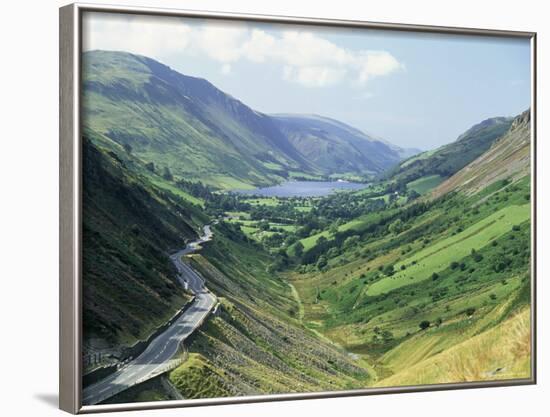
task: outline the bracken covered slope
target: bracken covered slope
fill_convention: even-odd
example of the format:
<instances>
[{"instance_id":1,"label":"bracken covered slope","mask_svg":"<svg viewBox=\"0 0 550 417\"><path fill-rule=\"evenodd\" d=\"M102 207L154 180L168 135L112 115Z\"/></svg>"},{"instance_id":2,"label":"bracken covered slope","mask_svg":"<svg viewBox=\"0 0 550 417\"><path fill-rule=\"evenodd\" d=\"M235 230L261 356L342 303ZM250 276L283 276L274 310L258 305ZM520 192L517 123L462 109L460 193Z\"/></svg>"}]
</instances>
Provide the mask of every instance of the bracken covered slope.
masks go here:
<instances>
[{"instance_id":1,"label":"bracken covered slope","mask_svg":"<svg viewBox=\"0 0 550 417\"><path fill-rule=\"evenodd\" d=\"M299 307L288 284L277 276L265 272L269 257L244 235L225 225L216 226L214 240L206 245L200 255L192 255L192 265L206 277L209 287L220 297L221 303L218 314L194 337L189 349L193 353L192 360L185 363L171 374L170 379L186 398L197 398L295 392L310 392L364 387L368 385L370 376L361 361L352 358L346 352L303 327L298 318Z\"/></svg>"},{"instance_id":2,"label":"bracken covered slope","mask_svg":"<svg viewBox=\"0 0 550 417\"><path fill-rule=\"evenodd\" d=\"M489 149L494 141L501 137L511 126L512 118L502 117L495 117L483 121L473 126L461 135L454 141L435 150L424 152L402 162L395 168L388 172L387 176L393 179L407 183L422 177L433 175L438 175L444 178L450 177Z\"/></svg>"},{"instance_id":3,"label":"bracken covered slope","mask_svg":"<svg viewBox=\"0 0 550 417\"><path fill-rule=\"evenodd\" d=\"M514 180L530 173L531 134L530 111L528 110L514 119L509 130L500 138L493 143L489 150L437 187L433 192L434 197L440 196L451 190L456 190L474 193L490 185L499 180L506 179Z\"/></svg>"}]
</instances>

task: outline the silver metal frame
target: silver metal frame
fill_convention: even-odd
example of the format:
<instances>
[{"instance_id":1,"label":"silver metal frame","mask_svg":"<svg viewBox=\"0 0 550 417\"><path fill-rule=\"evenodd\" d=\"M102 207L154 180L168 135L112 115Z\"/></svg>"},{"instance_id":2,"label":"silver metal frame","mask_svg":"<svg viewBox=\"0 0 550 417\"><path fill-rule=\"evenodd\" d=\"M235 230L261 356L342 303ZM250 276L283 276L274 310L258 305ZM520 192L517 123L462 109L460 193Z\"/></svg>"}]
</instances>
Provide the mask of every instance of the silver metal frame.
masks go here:
<instances>
[{"instance_id":1,"label":"silver metal frame","mask_svg":"<svg viewBox=\"0 0 550 417\"><path fill-rule=\"evenodd\" d=\"M353 21L213 12L76 3L60 8L60 218L60 278L59 289L60 305L59 408L73 414L113 411L184 407L207 405L262 402L333 397L417 392L455 389L510 386L536 384L536 125L536 33L512 31ZM531 39L531 87L532 91L531 114L531 147L532 169L531 194L532 198L531 327L531 377L526 379L358 389L343 391L249 396L225 398L148 402L107 405L82 406L82 375L81 352L82 341L81 270L81 204L81 175L80 108L82 25L83 12L98 12L203 18L271 23L287 23L328 27L375 29L412 32L519 38Z\"/></svg>"}]
</instances>

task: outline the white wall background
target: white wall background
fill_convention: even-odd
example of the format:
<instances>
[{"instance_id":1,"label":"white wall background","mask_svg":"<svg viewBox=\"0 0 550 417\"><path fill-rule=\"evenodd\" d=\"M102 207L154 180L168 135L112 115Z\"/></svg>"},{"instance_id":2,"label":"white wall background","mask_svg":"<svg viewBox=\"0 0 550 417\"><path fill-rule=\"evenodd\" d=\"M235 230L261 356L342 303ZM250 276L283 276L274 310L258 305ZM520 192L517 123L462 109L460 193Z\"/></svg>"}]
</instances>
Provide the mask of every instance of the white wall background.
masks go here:
<instances>
[{"instance_id":1,"label":"white wall background","mask_svg":"<svg viewBox=\"0 0 550 417\"><path fill-rule=\"evenodd\" d=\"M12 1L3 3L0 21L1 40L0 83L0 176L2 195L0 206L0 324L0 383L1 387L0 408L2 415L50 416L63 414L57 409L58 259L57 239L58 221L58 7L66 3L56 0ZM268 1L240 0L136 0L130 1L116 0L121 4L328 18L353 19L372 21L538 31L539 50L538 131L539 179L539 271L538 278L539 356L539 382L537 386L484 389L256 404L140 412L144 416L209 416L213 414L244 417L294 415L334 416L345 412L378 415L466 416L497 415L503 416L538 415L548 406L550 394L548 347L548 322L550 309L545 303L550 285L545 283L549 270L548 257L544 257L549 240L549 203L547 183L550 168L545 159L550 157L549 134L550 61L548 12L543 1L476 0L430 1L389 0L373 2L342 0L328 2L285 0Z\"/></svg>"}]
</instances>

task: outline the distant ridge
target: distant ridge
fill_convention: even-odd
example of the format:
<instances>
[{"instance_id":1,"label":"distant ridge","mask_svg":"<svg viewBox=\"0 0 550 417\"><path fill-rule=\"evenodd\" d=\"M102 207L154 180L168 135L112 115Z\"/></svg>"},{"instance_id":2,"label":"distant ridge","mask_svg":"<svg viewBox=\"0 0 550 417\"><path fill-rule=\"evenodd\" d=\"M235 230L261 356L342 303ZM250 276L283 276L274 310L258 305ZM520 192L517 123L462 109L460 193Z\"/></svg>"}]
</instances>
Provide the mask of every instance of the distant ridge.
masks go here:
<instances>
[{"instance_id":1,"label":"distant ridge","mask_svg":"<svg viewBox=\"0 0 550 417\"><path fill-rule=\"evenodd\" d=\"M287 136L290 142L304 157L318 166L327 174L338 172L342 173L349 172L362 172L369 171L375 173L380 173L395 165L402 159L401 153L407 153L407 151L337 120L317 115L277 114L272 115L280 130Z\"/></svg>"},{"instance_id":2,"label":"distant ridge","mask_svg":"<svg viewBox=\"0 0 550 417\"><path fill-rule=\"evenodd\" d=\"M506 133L512 124L513 117L494 117L483 121L473 126L458 137L455 141L434 150L424 152L400 162L398 166L388 172L387 177L407 183L425 176L438 175L444 178L448 178L487 151L496 140Z\"/></svg>"},{"instance_id":3,"label":"distant ridge","mask_svg":"<svg viewBox=\"0 0 550 417\"><path fill-rule=\"evenodd\" d=\"M410 152L337 121L317 116L271 116L255 111L237 99L221 91L205 79L183 75L150 58L125 52L101 51L90 51L83 54L84 125L124 146L130 146L136 155L163 168L169 168L176 177L187 179L197 179L221 189L242 188L272 184L294 176L325 176L337 173L378 174L395 165ZM342 157L349 152L349 158Z\"/></svg>"},{"instance_id":4,"label":"distant ridge","mask_svg":"<svg viewBox=\"0 0 550 417\"><path fill-rule=\"evenodd\" d=\"M529 175L530 169L530 138L531 134L530 109L513 119L509 129L503 136L496 140L486 152L440 185L433 192L433 196L438 197L450 191L463 191L470 194L478 191L500 180L506 179L513 180Z\"/></svg>"}]
</instances>

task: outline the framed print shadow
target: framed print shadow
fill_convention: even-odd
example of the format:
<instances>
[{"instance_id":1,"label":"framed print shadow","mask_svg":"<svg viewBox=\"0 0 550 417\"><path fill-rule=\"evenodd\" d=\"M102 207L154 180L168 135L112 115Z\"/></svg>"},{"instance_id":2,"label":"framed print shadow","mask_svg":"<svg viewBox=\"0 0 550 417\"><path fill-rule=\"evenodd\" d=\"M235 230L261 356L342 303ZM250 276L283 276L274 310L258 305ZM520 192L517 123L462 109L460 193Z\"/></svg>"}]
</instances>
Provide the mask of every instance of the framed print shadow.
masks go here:
<instances>
[{"instance_id":1,"label":"framed print shadow","mask_svg":"<svg viewBox=\"0 0 550 417\"><path fill-rule=\"evenodd\" d=\"M535 233L536 33L77 4L60 8L60 408L77 413L530 384L535 383Z\"/></svg>"}]
</instances>

